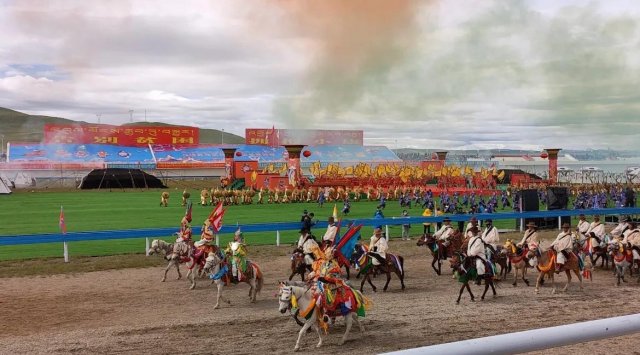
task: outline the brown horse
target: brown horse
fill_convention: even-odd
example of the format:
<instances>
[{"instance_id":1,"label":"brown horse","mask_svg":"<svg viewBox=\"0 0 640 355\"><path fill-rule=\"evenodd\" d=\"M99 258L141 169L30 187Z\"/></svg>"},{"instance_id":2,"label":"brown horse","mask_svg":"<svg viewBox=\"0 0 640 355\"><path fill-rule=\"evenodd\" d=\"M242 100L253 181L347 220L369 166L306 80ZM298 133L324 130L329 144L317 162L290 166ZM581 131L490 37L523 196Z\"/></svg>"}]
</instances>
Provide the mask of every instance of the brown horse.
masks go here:
<instances>
[{"instance_id":1,"label":"brown horse","mask_svg":"<svg viewBox=\"0 0 640 355\"><path fill-rule=\"evenodd\" d=\"M520 253L517 253L516 247L511 240L507 240L503 249L511 264L514 269L514 282L511 284L515 287L517 287L518 277L518 271L520 271L521 276L524 283L529 287L529 281L526 277L527 270L529 267L528 261L526 257L529 251L528 248L524 248Z\"/></svg>"},{"instance_id":2,"label":"brown horse","mask_svg":"<svg viewBox=\"0 0 640 355\"><path fill-rule=\"evenodd\" d=\"M371 258L367 253L367 249L361 245L357 245L352 256L352 261L355 261L356 268L360 270L359 274L365 275L364 276L361 282L360 292L362 292L366 280L370 285L375 293L377 290L376 286L372 283L371 278L375 273L386 274L387 279L382 291L386 291L391 279L391 272L394 272L400 280L402 290L405 290L404 278L405 274L404 267L404 260L402 256L386 253L386 264L374 265Z\"/></svg>"},{"instance_id":3,"label":"brown horse","mask_svg":"<svg viewBox=\"0 0 640 355\"><path fill-rule=\"evenodd\" d=\"M485 287L480 300L484 300L486 294L490 286L494 297L496 297L496 293L494 281L494 275L491 273L487 273L483 275L477 275L475 260L473 257L465 257L460 253L455 253L450 260L450 265L451 267L457 275L458 281L462 283L456 303L459 304L462 295L465 288L466 288L473 302L475 298L470 288L469 281L473 281L479 278L483 279L485 282Z\"/></svg>"},{"instance_id":4,"label":"brown horse","mask_svg":"<svg viewBox=\"0 0 640 355\"><path fill-rule=\"evenodd\" d=\"M552 294L556 291L554 280L554 276L556 265L556 252L552 248L542 252L539 247L537 249L528 251L527 258L537 257L537 267L540 273L536 281L536 285L535 292L538 293L540 284L546 274L551 279L552 287ZM581 291L583 288L581 270L578 258L576 254L572 253L571 254L561 270L565 272L567 276L567 283L562 291L566 291L571 281L571 270L575 273L580 283L579 286Z\"/></svg>"},{"instance_id":5,"label":"brown horse","mask_svg":"<svg viewBox=\"0 0 640 355\"><path fill-rule=\"evenodd\" d=\"M307 271L311 271L311 266L306 264L303 253L296 250L292 253L291 262L291 274L289 280L291 281L295 275L300 275L302 281L306 280L305 279L305 274Z\"/></svg>"},{"instance_id":6,"label":"brown horse","mask_svg":"<svg viewBox=\"0 0 640 355\"><path fill-rule=\"evenodd\" d=\"M442 261L453 255L457 251L461 250L463 242L462 233L456 229L450 239L450 243L446 248L441 241L437 240L433 235L426 233L417 241L417 246L427 246L432 256L432 261L431 266L438 275L441 275L441 271ZM435 266L436 262L438 265L437 269Z\"/></svg>"}]
</instances>

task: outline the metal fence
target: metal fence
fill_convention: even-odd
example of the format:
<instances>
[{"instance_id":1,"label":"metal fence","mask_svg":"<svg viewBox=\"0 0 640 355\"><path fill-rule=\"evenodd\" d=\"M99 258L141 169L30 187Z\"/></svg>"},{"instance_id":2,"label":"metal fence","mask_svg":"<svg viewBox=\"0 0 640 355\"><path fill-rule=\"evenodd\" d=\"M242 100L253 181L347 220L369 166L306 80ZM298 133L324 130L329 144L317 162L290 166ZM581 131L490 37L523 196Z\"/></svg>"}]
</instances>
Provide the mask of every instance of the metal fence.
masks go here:
<instances>
[{"instance_id":1,"label":"metal fence","mask_svg":"<svg viewBox=\"0 0 640 355\"><path fill-rule=\"evenodd\" d=\"M441 223L445 217L455 221L468 221L473 215L481 221L487 219L498 220L522 220L534 218L559 218L569 216L576 216L580 214L591 215L633 215L640 214L640 208L610 208L608 209L573 210L558 210L511 213L476 214L475 215L465 214L444 215L435 217L403 217L360 219L352 221L365 226L384 226L388 230L389 226L394 226L406 224L431 223ZM172 236L176 231L175 226L167 228L155 228L93 231L47 234L36 234L5 236L0 236L0 246L24 245L46 243L63 243L66 257L67 244L71 242L125 239L145 238L148 251L149 238ZM301 226L300 222L277 222L273 223L251 224L241 225L243 232L275 232L275 245L280 245L280 232L299 230ZM238 225L224 225L218 234L232 234L237 229ZM316 223L315 228L323 228L327 226L327 222L321 222ZM198 236L201 232L201 227L193 227L193 233ZM344 220L343 225L348 224L350 220ZM521 227L525 223L520 223Z\"/></svg>"},{"instance_id":2,"label":"metal fence","mask_svg":"<svg viewBox=\"0 0 640 355\"><path fill-rule=\"evenodd\" d=\"M640 314L629 315L544 328L536 329L467 340L399 351L387 353L397 355L429 355L474 354L511 354L528 352L581 343L630 334L640 332Z\"/></svg>"}]
</instances>

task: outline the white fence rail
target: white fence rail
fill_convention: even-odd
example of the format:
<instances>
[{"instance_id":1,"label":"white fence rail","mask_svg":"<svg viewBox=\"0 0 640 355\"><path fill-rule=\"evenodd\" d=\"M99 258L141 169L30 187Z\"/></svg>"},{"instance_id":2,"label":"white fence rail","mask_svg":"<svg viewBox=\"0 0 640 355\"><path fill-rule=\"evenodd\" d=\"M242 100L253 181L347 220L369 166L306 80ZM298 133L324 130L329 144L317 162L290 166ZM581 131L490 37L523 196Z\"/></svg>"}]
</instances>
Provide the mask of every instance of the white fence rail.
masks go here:
<instances>
[{"instance_id":1,"label":"white fence rail","mask_svg":"<svg viewBox=\"0 0 640 355\"><path fill-rule=\"evenodd\" d=\"M640 314L636 314L557 326L498 335L430 346L387 353L397 355L420 355L479 354L510 354L527 352L592 341L640 332Z\"/></svg>"}]
</instances>

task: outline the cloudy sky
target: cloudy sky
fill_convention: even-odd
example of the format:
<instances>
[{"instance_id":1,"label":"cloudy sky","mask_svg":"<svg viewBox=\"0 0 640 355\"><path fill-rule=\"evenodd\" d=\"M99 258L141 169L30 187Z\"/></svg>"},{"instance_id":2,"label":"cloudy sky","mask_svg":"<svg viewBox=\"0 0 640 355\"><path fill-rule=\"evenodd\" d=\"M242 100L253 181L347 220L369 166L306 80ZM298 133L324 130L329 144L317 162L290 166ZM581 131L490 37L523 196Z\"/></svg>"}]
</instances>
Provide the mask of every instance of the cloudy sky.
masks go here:
<instances>
[{"instance_id":1,"label":"cloudy sky","mask_svg":"<svg viewBox=\"0 0 640 355\"><path fill-rule=\"evenodd\" d=\"M135 1L64 1L0 0L0 106L34 114L44 114L95 122L99 113L102 123L127 123L131 109L135 120L149 120L221 129L241 135L247 127L363 129L366 143L403 147L460 149L495 148L541 148L546 147L640 149L640 1L479 0L359 0Z\"/></svg>"}]
</instances>

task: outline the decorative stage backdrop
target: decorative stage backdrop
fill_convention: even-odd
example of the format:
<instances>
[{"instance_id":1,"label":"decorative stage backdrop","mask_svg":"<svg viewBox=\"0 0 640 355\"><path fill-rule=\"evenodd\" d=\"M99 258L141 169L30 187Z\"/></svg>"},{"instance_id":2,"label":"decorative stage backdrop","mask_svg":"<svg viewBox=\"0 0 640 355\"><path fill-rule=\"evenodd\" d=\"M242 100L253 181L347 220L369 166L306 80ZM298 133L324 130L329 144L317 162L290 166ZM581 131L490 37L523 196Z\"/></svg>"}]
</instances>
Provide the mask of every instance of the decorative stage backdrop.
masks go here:
<instances>
[{"instance_id":1,"label":"decorative stage backdrop","mask_svg":"<svg viewBox=\"0 0 640 355\"><path fill-rule=\"evenodd\" d=\"M196 145L199 143L199 129L192 127L185 127L175 126L171 127L163 126L118 126L93 124L89 125L67 125L45 124L44 129L44 143L92 144L108 144L126 146L146 146L149 144L163 144Z\"/></svg>"}]
</instances>

